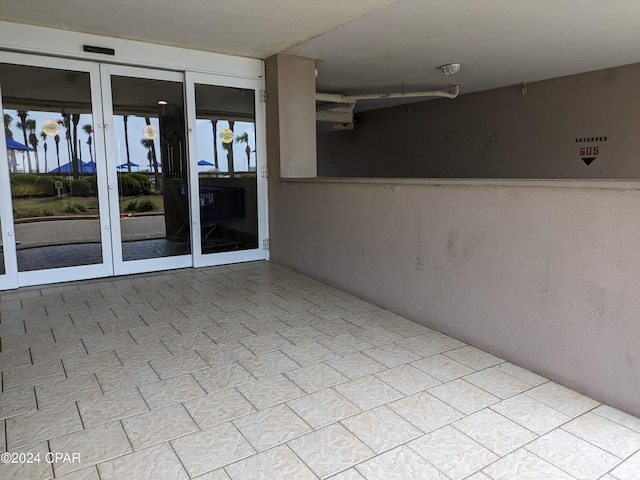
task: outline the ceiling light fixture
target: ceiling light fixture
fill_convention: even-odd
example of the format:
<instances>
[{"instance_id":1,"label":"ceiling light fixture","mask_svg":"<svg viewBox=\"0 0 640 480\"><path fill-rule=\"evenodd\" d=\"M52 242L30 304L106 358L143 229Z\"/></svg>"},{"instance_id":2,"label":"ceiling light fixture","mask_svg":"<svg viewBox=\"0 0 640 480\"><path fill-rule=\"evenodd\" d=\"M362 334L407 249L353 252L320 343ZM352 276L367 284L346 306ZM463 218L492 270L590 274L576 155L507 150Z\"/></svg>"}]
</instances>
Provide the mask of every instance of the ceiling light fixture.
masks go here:
<instances>
[{"instance_id":1,"label":"ceiling light fixture","mask_svg":"<svg viewBox=\"0 0 640 480\"><path fill-rule=\"evenodd\" d=\"M165 100L160 100L156 103L158 103L158 105L166 105L169 103Z\"/></svg>"},{"instance_id":2,"label":"ceiling light fixture","mask_svg":"<svg viewBox=\"0 0 640 480\"><path fill-rule=\"evenodd\" d=\"M441 70L444 74L449 75L453 75L459 72L461 67L461 63L453 63L445 65L444 65L440 67Z\"/></svg>"}]
</instances>

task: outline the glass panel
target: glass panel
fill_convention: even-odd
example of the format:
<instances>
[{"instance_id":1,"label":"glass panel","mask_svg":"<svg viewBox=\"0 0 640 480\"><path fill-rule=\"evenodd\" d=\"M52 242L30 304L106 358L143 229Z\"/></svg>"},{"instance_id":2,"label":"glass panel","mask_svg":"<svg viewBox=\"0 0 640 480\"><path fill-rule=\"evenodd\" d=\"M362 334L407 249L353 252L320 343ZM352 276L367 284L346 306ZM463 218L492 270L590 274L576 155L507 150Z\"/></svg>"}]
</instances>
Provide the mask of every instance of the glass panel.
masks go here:
<instances>
[{"instance_id":1,"label":"glass panel","mask_svg":"<svg viewBox=\"0 0 640 480\"><path fill-rule=\"evenodd\" d=\"M99 218L96 172L96 159L93 149L93 124L89 73L19 65L0 64L0 83L2 87L5 127L10 175L19 271L26 271L102 263L101 234Z\"/></svg>"},{"instance_id":2,"label":"glass panel","mask_svg":"<svg viewBox=\"0 0 640 480\"><path fill-rule=\"evenodd\" d=\"M188 181L183 94L183 83L177 82L117 76L111 77L118 186L123 261L128 261L191 254L190 240L188 194Z\"/></svg>"},{"instance_id":3,"label":"glass panel","mask_svg":"<svg viewBox=\"0 0 640 480\"><path fill-rule=\"evenodd\" d=\"M202 254L258 248L258 242L255 112L255 90L195 84L197 144L197 157L193 160L192 167L198 170L200 214L202 241Z\"/></svg>"}]
</instances>

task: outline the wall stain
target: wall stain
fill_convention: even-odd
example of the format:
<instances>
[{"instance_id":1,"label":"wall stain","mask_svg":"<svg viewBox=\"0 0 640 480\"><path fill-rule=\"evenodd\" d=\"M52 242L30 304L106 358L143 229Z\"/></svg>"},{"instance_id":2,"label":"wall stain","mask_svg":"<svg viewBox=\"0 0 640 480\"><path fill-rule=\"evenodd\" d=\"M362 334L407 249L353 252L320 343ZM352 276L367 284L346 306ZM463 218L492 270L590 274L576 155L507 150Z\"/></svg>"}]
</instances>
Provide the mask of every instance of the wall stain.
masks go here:
<instances>
[{"instance_id":1,"label":"wall stain","mask_svg":"<svg viewBox=\"0 0 640 480\"><path fill-rule=\"evenodd\" d=\"M446 175L452 174L455 170L457 166L457 161L455 160L460 158L460 148L459 143L456 137L445 132L439 132L443 137L440 143L439 151L437 156L438 160L435 165L436 168Z\"/></svg>"},{"instance_id":2,"label":"wall stain","mask_svg":"<svg viewBox=\"0 0 640 480\"><path fill-rule=\"evenodd\" d=\"M482 152L482 155L481 159L483 163L486 159L486 155L489 148L497 142L498 134L497 132L496 132L492 134L484 148Z\"/></svg>"}]
</instances>

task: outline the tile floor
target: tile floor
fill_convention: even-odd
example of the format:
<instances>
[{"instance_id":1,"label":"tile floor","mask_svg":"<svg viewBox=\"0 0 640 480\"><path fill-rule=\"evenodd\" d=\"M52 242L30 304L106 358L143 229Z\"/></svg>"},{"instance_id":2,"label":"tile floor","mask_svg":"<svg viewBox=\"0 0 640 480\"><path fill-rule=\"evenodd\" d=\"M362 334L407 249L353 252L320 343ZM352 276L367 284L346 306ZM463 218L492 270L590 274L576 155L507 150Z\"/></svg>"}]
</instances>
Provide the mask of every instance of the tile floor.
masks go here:
<instances>
[{"instance_id":1,"label":"tile floor","mask_svg":"<svg viewBox=\"0 0 640 480\"><path fill-rule=\"evenodd\" d=\"M585 397L473 347L274 264L261 262L224 267L194 269L25 289L0 294L0 366L2 374L0 451L6 451L0 463L0 479L183 479L220 480L332 478L336 480L411 479L581 479L636 480L640 477L640 420Z\"/></svg>"}]
</instances>

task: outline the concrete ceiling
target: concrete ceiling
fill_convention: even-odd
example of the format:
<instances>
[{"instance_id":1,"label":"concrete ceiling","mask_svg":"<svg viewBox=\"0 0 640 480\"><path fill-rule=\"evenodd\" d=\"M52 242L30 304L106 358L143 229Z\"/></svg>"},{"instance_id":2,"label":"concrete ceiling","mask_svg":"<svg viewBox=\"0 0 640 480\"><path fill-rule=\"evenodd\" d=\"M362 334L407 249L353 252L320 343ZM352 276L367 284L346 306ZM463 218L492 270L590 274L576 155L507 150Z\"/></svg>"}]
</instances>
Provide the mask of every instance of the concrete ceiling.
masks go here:
<instances>
[{"instance_id":1,"label":"concrete ceiling","mask_svg":"<svg viewBox=\"0 0 640 480\"><path fill-rule=\"evenodd\" d=\"M16 22L257 58L266 58L274 54L284 52L317 58L317 91L347 94L443 89L453 83L461 83L461 94L640 62L640 0L331 0L230 0L226 2L207 0L172 1L164 0L59 0L44 3L40 0L1 0L0 20ZM452 62L462 63L462 71L454 77L444 76L437 67ZM360 110L392 105L389 101L358 102Z\"/></svg>"}]
</instances>

